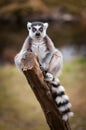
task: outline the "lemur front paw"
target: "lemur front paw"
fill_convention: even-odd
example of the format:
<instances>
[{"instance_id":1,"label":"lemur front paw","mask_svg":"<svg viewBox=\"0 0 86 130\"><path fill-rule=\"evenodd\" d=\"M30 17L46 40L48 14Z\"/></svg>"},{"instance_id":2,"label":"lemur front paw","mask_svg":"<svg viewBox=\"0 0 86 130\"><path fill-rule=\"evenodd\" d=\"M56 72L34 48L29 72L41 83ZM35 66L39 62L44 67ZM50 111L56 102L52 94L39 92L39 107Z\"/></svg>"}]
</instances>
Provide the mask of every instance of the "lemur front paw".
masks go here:
<instances>
[{"instance_id":1,"label":"lemur front paw","mask_svg":"<svg viewBox=\"0 0 86 130\"><path fill-rule=\"evenodd\" d=\"M21 59L26 59L27 57L26 52L28 51L25 51L20 54L21 55Z\"/></svg>"}]
</instances>

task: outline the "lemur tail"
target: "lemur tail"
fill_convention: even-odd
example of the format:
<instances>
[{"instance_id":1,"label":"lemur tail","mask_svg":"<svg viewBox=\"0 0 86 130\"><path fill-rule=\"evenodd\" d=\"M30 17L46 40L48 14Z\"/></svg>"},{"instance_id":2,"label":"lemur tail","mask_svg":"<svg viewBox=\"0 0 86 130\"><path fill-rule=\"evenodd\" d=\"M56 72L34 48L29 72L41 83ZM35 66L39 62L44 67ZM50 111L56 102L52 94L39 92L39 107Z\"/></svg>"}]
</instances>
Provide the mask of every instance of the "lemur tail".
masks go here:
<instances>
[{"instance_id":1,"label":"lemur tail","mask_svg":"<svg viewBox=\"0 0 86 130\"><path fill-rule=\"evenodd\" d=\"M58 108L62 115L62 119L65 121L66 121L71 117L75 114L72 112L70 111L72 110L70 110L72 106L70 102L69 101L69 97L65 94L65 90L63 86L59 84L61 83L60 82L59 79L54 78L52 74L48 72L49 73L45 73L45 80L50 83L51 87L50 89L51 89L53 99L54 99L56 103Z\"/></svg>"},{"instance_id":2,"label":"lemur tail","mask_svg":"<svg viewBox=\"0 0 86 130\"><path fill-rule=\"evenodd\" d=\"M71 117L75 114L74 113L70 111L71 106L72 106L70 102L69 101L69 97L65 94L65 90L63 86L62 85L61 86L59 82L55 83L57 82L53 82L52 84L51 82L51 86L52 96L56 103L59 110L62 114L62 118L65 122L66 121Z\"/></svg>"}]
</instances>

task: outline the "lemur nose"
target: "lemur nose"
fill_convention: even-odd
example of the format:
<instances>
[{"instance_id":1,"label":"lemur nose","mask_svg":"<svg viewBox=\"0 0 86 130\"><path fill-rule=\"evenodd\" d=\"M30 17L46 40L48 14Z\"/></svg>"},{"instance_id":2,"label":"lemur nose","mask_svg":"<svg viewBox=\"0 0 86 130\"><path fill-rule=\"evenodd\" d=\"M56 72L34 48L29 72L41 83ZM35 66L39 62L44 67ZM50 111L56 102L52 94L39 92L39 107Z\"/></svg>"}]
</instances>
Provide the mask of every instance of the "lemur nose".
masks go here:
<instances>
[{"instance_id":1,"label":"lemur nose","mask_svg":"<svg viewBox=\"0 0 86 130\"><path fill-rule=\"evenodd\" d=\"M40 36L40 33L38 32L37 31L36 36Z\"/></svg>"}]
</instances>

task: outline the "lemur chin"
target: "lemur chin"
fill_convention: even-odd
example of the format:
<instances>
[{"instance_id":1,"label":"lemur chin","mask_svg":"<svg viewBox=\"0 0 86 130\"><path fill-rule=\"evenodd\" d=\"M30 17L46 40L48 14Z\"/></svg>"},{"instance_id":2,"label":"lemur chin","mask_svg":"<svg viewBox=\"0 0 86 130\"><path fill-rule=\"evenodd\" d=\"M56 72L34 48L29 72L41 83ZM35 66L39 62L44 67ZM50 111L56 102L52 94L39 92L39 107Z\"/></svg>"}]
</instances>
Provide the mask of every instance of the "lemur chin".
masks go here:
<instances>
[{"instance_id":1,"label":"lemur chin","mask_svg":"<svg viewBox=\"0 0 86 130\"><path fill-rule=\"evenodd\" d=\"M55 48L54 44L51 39L50 39L46 33L46 31L48 27L48 23L38 22L28 22L27 24L27 28L29 32L29 36L27 36L26 40L25 40L22 48L19 53L15 56L15 63L19 70L22 71L21 59L24 58L25 58L25 53L28 51L33 53L38 56L39 64L40 64L40 68L44 71L45 71L45 80L51 84L52 96L56 103L59 110L62 114L62 119L65 121L67 121L69 117L73 116L73 112L70 111L71 105L71 104L68 97L65 93L65 89L64 88L60 83L59 79L57 79L59 76L62 68L63 60L61 52L56 48Z\"/></svg>"}]
</instances>

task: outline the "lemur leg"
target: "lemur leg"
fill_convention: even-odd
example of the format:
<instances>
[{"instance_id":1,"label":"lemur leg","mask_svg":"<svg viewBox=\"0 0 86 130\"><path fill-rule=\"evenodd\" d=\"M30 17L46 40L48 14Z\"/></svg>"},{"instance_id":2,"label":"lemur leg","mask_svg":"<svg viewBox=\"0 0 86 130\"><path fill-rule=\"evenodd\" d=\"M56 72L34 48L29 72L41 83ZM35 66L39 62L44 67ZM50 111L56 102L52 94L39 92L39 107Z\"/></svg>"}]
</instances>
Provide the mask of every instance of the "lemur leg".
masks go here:
<instances>
[{"instance_id":1,"label":"lemur leg","mask_svg":"<svg viewBox=\"0 0 86 130\"><path fill-rule=\"evenodd\" d=\"M63 59L62 61L62 55L59 53L57 52L53 54L50 60L48 69L46 75L45 79L46 77L46 81L48 81L52 83L55 81L56 82L57 77L60 75L62 67L62 63ZM58 81L57 80L57 82L58 82Z\"/></svg>"}]
</instances>

